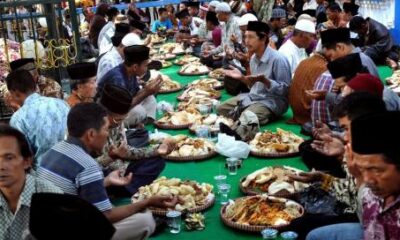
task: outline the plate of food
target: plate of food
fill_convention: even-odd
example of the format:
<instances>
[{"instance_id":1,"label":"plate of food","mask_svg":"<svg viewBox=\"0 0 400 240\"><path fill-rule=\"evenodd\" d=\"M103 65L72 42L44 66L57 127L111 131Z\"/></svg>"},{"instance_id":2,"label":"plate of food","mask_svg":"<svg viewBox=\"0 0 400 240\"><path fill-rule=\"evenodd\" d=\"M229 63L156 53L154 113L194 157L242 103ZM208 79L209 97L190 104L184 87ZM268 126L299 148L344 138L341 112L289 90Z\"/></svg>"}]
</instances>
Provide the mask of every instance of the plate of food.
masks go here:
<instances>
[{"instance_id":1,"label":"plate of food","mask_svg":"<svg viewBox=\"0 0 400 240\"><path fill-rule=\"evenodd\" d=\"M175 112L169 112L165 113L163 117L156 121L154 123L155 126L161 129L186 129L198 119L200 119L202 116L198 110L193 108L187 108L183 110Z\"/></svg>"},{"instance_id":2,"label":"plate of food","mask_svg":"<svg viewBox=\"0 0 400 240\"><path fill-rule=\"evenodd\" d=\"M160 61L161 60L171 60L177 57L176 56L175 54L167 53L160 53L152 55L151 60L156 60Z\"/></svg>"},{"instance_id":3,"label":"plate of food","mask_svg":"<svg viewBox=\"0 0 400 240\"><path fill-rule=\"evenodd\" d=\"M391 77L386 78L386 81L389 86L388 87L393 90L393 91L399 95L400 95L400 70L395 70L397 71L394 71Z\"/></svg>"},{"instance_id":4,"label":"plate of food","mask_svg":"<svg viewBox=\"0 0 400 240\"><path fill-rule=\"evenodd\" d=\"M160 61L162 64L162 68L166 68L172 66L172 63L168 61L164 60L160 60Z\"/></svg>"},{"instance_id":5,"label":"plate of food","mask_svg":"<svg viewBox=\"0 0 400 240\"><path fill-rule=\"evenodd\" d=\"M215 150L215 144L207 139L201 138L191 138L187 136L183 135L178 135L173 137L176 143L175 149L169 154L162 157L167 160L179 162L192 161L205 160L217 155L217 153Z\"/></svg>"},{"instance_id":6,"label":"plate of food","mask_svg":"<svg viewBox=\"0 0 400 240\"><path fill-rule=\"evenodd\" d=\"M272 197L265 195L257 195L255 196L249 196L236 199L221 208L220 214L222 221L228 226L240 230L250 232L259 232L266 228L271 228L280 229L289 226L292 221L304 215L304 208L299 204L289 199Z\"/></svg>"},{"instance_id":7,"label":"plate of food","mask_svg":"<svg viewBox=\"0 0 400 240\"><path fill-rule=\"evenodd\" d=\"M218 79L209 78L206 78L202 79L196 80L190 83L190 85L192 85L197 88L210 87L216 89L214 90L219 90L223 88L224 86L223 82L216 80Z\"/></svg>"},{"instance_id":8,"label":"plate of food","mask_svg":"<svg viewBox=\"0 0 400 240\"><path fill-rule=\"evenodd\" d=\"M269 130L262 132L257 133L254 139L250 141L249 145L250 147L250 153L255 156L268 158L273 157L287 157L297 155L299 152L299 146L304 140L292 132L277 128L277 130L275 133Z\"/></svg>"},{"instance_id":9,"label":"plate of food","mask_svg":"<svg viewBox=\"0 0 400 240\"><path fill-rule=\"evenodd\" d=\"M159 93L169 93L176 92L182 89L182 88L181 84L175 81L171 80L172 79L168 76L159 72L160 71L154 70L150 70L150 80L154 79L159 75L161 75L162 79L161 89L160 89Z\"/></svg>"},{"instance_id":10,"label":"plate of food","mask_svg":"<svg viewBox=\"0 0 400 240\"><path fill-rule=\"evenodd\" d=\"M133 195L132 202L136 202L144 200L154 196L170 196L177 197L178 203L174 209L164 209L151 207L150 209L154 215L165 216L169 210L174 210L189 213L200 212L209 208L215 203L215 196L213 193L213 186L207 183L201 183L191 180L182 180L178 178L172 178L160 177L150 184L139 188L138 192Z\"/></svg>"},{"instance_id":11,"label":"plate of food","mask_svg":"<svg viewBox=\"0 0 400 240\"><path fill-rule=\"evenodd\" d=\"M160 44L165 42L166 40L166 38L165 37L161 37L157 34L152 34L151 37L151 43L156 44Z\"/></svg>"},{"instance_id":12,"label":"plate of food","mask_svg":"<svg viewBox=\"0 0 400 240\"><path fill-rule=\"evenodd\" d=\"M181 75L193 76L200 75L208 74L210 70L209 69L208 67L204 65L199 62L193 62L182 66L179 72L177 72Z\"/></svg>"},{"instance_id":13,"label":"plate of food","mask_svg":"<svg viewBox=\"0 0 400 240\"><path fill-rule=\"evenodd\" d=\"M309 185L295 181L292 181L289 177L289 175L296 175L304 171L298 169L286 166L275 166L273 167L265 167L256 171L241 179L240 184L240 189L244 194L248 195L267 194L270 196L282 197L287 198L291 198L295 196L295 194L299 192Z\"/></svg>"},{"instance_id":14,"label":"plate of food","mask_svg":"<svg viewBox=\"0 0 400 240\"><path fill-rule=\"evenodd\" d=\"M218 79L219 80L223 80L225 76L225 74L223 70L223 68L218 68L214 70L209 73L209 77L212 78Z\"/></svg>"},{"instance_id":15,"label":"plate of food","mask_svg":"<svg viewBox=\"0 0 400 240\"><path fill-rule=\"evenodd\" d=\"M192 108L199 109L200 107L205 105L206 106L210 109L212 109L212 107L217 105L220 103L219 100L210 98L205 98L201 96L194 96L189 98L185 101L179 102L178 107L179 110L182 110L188 108Z\"/></svg>"},{"instance_id":16,"label":"plate of food","mask_svg":"<svg viewBox=\"0 0 400 240\"><path fill-rule=\"evenodd\" d=\"M214 135L218 133L220 129L219 127L220 123L224 123L226 125L230 127L233 126L234 122L232 119L224 117L225 116L219 116L215 114L209 114L195 121L189 128L189 130L193 133L195 133L197 128L200 126L204 126L208 127L209 132Z\"/></svg>"},{"instance_id":17,"label":"plate of food","mask_svg":"<svg viewBox=\"0 0 400 240\"><path fill-rule=\"evenodd\" d=\"M209 98L214 99L218 99L221 97L221 93L213 88L208 86L197 87L195 86L188 86L183 93L179 96L176 98L180 101L188 101L193 97Z\"/></svg>"},{"instance_id":18,"label":"plate of food","mask_svg":"<svg viewBox=\"0 0 400 240\"><path fill-rule=\"evenodd\" d=\"M180 55L185 53L185 52L183 44L177 43L164 43L160 48L160 52L163 53L171 53L176 55Z\"/></svg>"},{"instance_id":19,"label":"plate of food","mask_svg":"<svg viewBox=\"0 0 400 240\"><path fill-rule=\"evenodd\" d=\"M179 59L175 60L174 63L176 65L182 66L188 64L188 63L197 62L200 60L199 58L191 55L185 55Z\"/></svg>"}]
</instances>

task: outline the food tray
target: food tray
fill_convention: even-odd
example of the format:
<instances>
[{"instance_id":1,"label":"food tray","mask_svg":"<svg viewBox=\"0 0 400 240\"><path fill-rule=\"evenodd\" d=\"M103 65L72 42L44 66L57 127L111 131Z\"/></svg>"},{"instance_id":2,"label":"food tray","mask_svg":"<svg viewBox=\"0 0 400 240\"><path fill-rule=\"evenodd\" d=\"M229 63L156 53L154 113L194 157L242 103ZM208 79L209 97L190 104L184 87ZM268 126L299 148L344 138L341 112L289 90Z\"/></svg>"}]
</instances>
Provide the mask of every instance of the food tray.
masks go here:
<instances>
[{"instance_id":1,"label":"food tray","mask_svg":"<svg viewBox=\"0 0 400 240\"><path fill-rule=\"evenodd\" d=\"M167 156L161 156L165 159L170 161L181 162L197 161L201 160L205 160L213 157L217 155L217 152L215 151L213 151L205 155L192 156L184 157L176 157L165 155Z\"/></svg>"}]
</instances>

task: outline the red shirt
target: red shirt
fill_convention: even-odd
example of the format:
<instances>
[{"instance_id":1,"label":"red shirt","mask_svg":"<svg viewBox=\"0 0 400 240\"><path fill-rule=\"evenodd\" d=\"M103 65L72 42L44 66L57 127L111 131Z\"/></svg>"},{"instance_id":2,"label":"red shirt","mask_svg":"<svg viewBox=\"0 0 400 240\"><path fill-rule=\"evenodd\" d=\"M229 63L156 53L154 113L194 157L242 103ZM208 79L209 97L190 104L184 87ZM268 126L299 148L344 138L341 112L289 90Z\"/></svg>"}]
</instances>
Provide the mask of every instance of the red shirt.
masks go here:
<instances>
[{"instance_id":1,"label":"red shirt","mask_svg":"<svg viewBox=\"0 0 400 240\"><path fill-rule=\"evenodd\" d=\"M212 32L212 39L215 46L216 47L218 47L221 43L222 35L222 31L220 27L215 27L213 31Z\"/></svg>"}]
</instances>

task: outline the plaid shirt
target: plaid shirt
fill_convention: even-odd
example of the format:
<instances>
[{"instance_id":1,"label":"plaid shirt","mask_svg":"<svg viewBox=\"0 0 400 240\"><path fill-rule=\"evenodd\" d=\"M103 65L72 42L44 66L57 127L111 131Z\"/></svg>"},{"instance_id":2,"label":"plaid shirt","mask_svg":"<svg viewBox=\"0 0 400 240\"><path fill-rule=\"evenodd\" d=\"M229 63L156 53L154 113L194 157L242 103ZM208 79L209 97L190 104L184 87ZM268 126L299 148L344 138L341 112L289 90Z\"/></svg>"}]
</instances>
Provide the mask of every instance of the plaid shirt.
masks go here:
<instances>
[{"instance_id":1,"label":"plaid shirt","mask_svg":"<svg viewBox=\"0 0 400 240\"><path fill-rule=\"evenodd\" d=\"M42 192L61 193L63 192L51 183L37 178L31 175L27 175L26 178L24 187L22 192L20 196L16 212L12 213L6 200L2 194L0 194L0 239L15 240L23 239L23 235L27 235L28 233L30 208L31 202L31 198L34 193Z\"/></svg>"},{"instance_id":2,"label":"plaid shirt","mask_svg":"<svg viewBox=\"0 0 400 240\"><path fill-rule=\"evenodd\" d=\"M114 160L109 157L109 151L111 146L119 146L122 142L127 141L126 138L125 130L122 124L115 128L111 129L108 137L107 142L103 148L103 154L95 160L104 168L111 170L121 169L121 170L125 171L131 161L139 160L152 157L157 156L157 151L158 145L154 145L144 148L137 148L129 146L128 156L124 159L120 159Z\"/></svg>"},{"instance_id":3,"label":"plaid shirt","mask_svg":"<svg viewBox=\"0 0 400 240\"><path fill-rule=\"evenodd\" d=\"M315 126L316 121L318 120L324 123L328 123L332 121L332 117L331 115L333 106L328 105L325 100L313 100L311 106L311 116L312 122ZM334 80L329 72L330 71L325 71L319 78L316 82L313 90L325 90L329 92L331 91L334 85Z\"/></svg>"}]
</instances>

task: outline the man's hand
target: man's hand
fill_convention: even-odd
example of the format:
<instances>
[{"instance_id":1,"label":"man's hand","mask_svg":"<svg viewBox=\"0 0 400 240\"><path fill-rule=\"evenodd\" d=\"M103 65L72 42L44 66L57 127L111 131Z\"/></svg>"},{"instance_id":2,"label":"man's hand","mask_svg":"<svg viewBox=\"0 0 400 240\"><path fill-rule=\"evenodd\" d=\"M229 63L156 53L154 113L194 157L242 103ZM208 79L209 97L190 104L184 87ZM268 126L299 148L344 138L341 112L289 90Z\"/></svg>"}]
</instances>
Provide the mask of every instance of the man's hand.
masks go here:
<instances>
[{"instance_id":1,"label":"man's hand","mask_svg":"<svg viewBox=\"0 0 400 240\"><path fill-rule=\"evenodd\" d=\"M178 198L177 197L167 196L154 196L148 199L148 205L150 206L162 208L174 208L175 206L178 202Z\"/></svg>"},{"instance_id":2,"label":"man's hand","mask_svg":"<svg viewBox=\"0 0 400 240\"><path fill-rule=\"evenodd\" d=\"M264 75L258 75L254 76L249 76L248 78L251 85L251 86L255 84L256 82L260 82L266 85L267 88L269 88L271 83L270 82Z\"/></svg>"},{"instance_id":3,"label":"man's hand","mask_svg":"<svg viewBox=\"0 0 400 240\"><path fill-rule=\"evenodd\" d=\"M357 179L357 184L361 185L362 178L361 173L358 167L355 162L352 151L351 144L347 144L345 147L345 154L346 164L350 174L353 176Z\"/></svg>"},{"instance_id":4,"label":"man's hand","mask_svg":"<svg viewBox=\"0 0 400 240\"><path fill-rule=\"evenodd\" d=\"M164 156L170 153L175 149L176 145L176 141L171 138L166 138L158 148L157 151L159 155Z\"/></svg>"},{"instance_id":5,"label":"man's hand","mask_svg":"<svg viewBox=\"0 0 400 240\"><path fill-rule=\"evenodd\" d=\"M223 71L225 75L234 79L236 79L240 80L243 76L239 69L235 68L231 66L230 67L229 71L228 69L223 70Z\"/></svg>"},{"instance_id":6,"label":"man's hand","mask_svg":"<svg viewBox=\"0 0 400 240\"><path fill-rule=\"evenodd\" d=\"M316 151L324 155L334 157L338 157L343 156L343 155L345 151L344 145L342 141L336 137L334 137L327 135L323 135L321 139L322 140L315 140L311 143L311 147Z\"/></svg>"},{"instance_id":7,"label":"man's hand","mask_svg":"<svg viewBox=\"0 0 400 240\"><path fill-rule=\"evenodd\" d=\"M327 124L320 122L322 121L317 120L315 126L312 130L312 134L315 140L316 139L321 140L321 138L323 135L327 135L332 136L332 132L328 126Z\"/></svg>"},{"instance_id":8,"label":"man's hand","mask_svg":"<svg viewBox=\"0 0 400 240\"><path fill-rule=\"evenodd\" d=\"M104 181L104 185L105 187L112 186L124 186L128 184L132 181L132 177L133 177L132 173L130 173L126 176L123 176L123 171L121 170L115 170L105 177Z\"/></svg>"},{"instance_id":9,"label":"man's hand","mask_svg":"<svg viewBox=\"0 0 400 240\"><path fill-rule=\"evenodd\" d=\"M155 79L150 81L145 85L144 89L148 95L148 96L153 95L159 92L162 83L162 79L161 75L158 75Z\"/></svg>"},{"instance_id":10,"label":"man's hand","mask_svg":"<svg viewBox=\"0 0 400 240\"><path fill-rule=\"evenodd\" d=\"M247 54L245 53L240 52L236 52L235 54L234 52L234 58L241 62L248 62Z\"/></svg>"},{"instance_id":11,"label":"man's hand","mask_svg":"<svg viewBox=\"0 0 400 240\"><path fill-rule=\"evenodd\" d=\"M230 39L233 43L237 43L238 41L238 40L235 34L232 34L230 38Z\"/></svg>"},{"instance_id":12,"label":"man's hand","mask_svg":"<svg viewBox=\"0 0 400 240\"><path fill-rule=\"evenodd\" d=\"M325 100L326 94L327 96L327 91L325 90L306 90L305 92L306 96L310 98L310 99L317 100Z\"/></svg>"},{"instance_id":13,"label":"man's hand","mask_svg":"<svg viewBox=\"0 0 400 240\"><path fill-rule=\"evenodd\" d=\"M120 146L117 147L113 145L111 146L110 147L108 153L110 157L110 158L115 159L124 159L127 157L129 149L128 148L127 142L123 141L124 142L121 142Z\"/></svg>"},{"instance_id":14,"label":"man's hand","mask_svg":"<svg viewBox=\"0 0 400 240\"><path fill-rule=\"evenodd\" d=\"M311 183L319 181L322 181L323 177L323 173L321 172L315 171L317 172L307 172L309 173L304 172L297 174L299 175L290 174L289 177L291 180L300 182L305 183Z\"/></svg>"}]
</instances>

